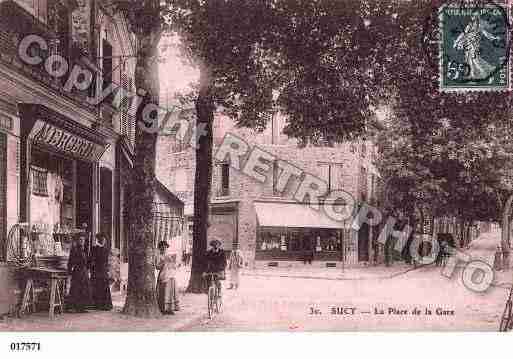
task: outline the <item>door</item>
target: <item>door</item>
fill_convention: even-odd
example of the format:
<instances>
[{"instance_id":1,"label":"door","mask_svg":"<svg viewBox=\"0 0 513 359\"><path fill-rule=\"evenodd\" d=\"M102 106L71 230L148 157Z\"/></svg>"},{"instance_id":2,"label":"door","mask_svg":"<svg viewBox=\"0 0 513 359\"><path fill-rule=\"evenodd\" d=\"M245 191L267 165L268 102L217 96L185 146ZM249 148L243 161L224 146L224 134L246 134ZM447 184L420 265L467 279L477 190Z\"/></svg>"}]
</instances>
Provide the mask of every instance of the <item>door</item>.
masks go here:
<instances>
[{"instance_id":1,"label":"door","mask_svg":"<svg viewBox=\"0 0 513 359\"><path fill-rule=\"evenodd\" d=\"M358 261L361 262L368 262L369 260L369 225L365 223L363 223L358 233Z\"/></svg>"},{"instance_id":2,"label":"door","mask_svg":"<svg viewBox=\"0 0 513 359\"><path fill-rule=\"evenodd\" d=\"M0 262L5 258L6 245L7 229L7 218L6 220L7 212L7 137L5 133L0 133Z\"/></svg>"},{"instance_id":3,"label":"door","mask_svg":"<svg viewBox=\"0 0 513 359\"><path fill-rule=\"evenodd\" d=\"M112 172L110 169L101 167L100 172L100 232L106 235L109 241L109 245L112 245L112 231L113 225L112 216L113 212L112 207Z\"/></svg>"}]
</instances>

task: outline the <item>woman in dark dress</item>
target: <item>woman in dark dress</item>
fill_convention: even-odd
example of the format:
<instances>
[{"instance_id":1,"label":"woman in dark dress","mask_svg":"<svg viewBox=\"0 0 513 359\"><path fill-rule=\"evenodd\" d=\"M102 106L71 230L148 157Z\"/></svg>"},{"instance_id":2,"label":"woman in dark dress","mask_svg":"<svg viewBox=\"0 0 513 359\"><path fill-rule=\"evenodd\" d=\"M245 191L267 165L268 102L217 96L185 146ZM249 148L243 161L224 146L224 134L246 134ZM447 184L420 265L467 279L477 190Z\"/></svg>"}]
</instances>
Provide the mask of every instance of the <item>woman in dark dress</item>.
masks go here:
<instances>
[{"instance_id":1,"label":"woman in dark dress","mask_svg":"<svg viewBox=\"0 0 513 359\"><path fill-rule=\"evenodd\" d=\"M109 262L108 264L109 256L109 247L106 245L107 241L105 235L101 234L96 234L96 245L92 248L91 259L91 271L92 293L93 304L97 310L111 310L113 306L109 284Z\"/></svg>"},{"instance_id":2,"label":"woman in dark dress","mask_svg":"<svg viewBox=\"0 0 513 359\"><path fill-rule=\"evenodd\" d=\"M71 277L70 294L68 299L70 308L80 313L86 313L86 308L90 302L90 290L88 272L88 262L84 247L86 238L83 234L79 238L74 240L71 249L68 264L68 272Z\"/></svg>"}]
</instances>

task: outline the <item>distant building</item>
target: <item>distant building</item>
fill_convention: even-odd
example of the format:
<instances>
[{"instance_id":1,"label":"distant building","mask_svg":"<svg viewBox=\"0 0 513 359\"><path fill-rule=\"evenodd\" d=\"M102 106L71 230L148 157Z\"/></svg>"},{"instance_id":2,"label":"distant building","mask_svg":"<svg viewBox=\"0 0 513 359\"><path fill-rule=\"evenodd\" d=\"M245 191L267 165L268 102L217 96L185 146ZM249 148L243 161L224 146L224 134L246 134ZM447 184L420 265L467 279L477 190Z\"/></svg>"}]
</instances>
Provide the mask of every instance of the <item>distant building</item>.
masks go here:
<instances>
[{"instance_id":1,"label":"distant building","mask_svg":"<svg viewBox=\"0 0 513 359\"><path fill-rule=\"evenodd\" d=\"M336 266L369 262L373 254L369 226L363 226L359 233L351 230L348 222L342 223L332 220L320 212L310 209L309 204L294 202L293 195L299 183L299 179L294 179L282 194L276 191L276 180L280 173L274 163L272 173L263 184L224 163L214 160L211 194L209 236L214 236L221 239L226 250L231 250L233 243L238 243L250 266L291 265L302 261L306 255L313 255L315 264L331 263ZM214 126L214 154L227 132L242 138L252 146L257 146L280 159L289 162L304 171L325 181L331 191L342 189L349 193L357 200L368 200L375 197L378 175L373 164L376 149L371 141L348 142L334 145L298 147L297 141L288 138L282 132L285 122L283 117L274 114L270 119L266 130L261 133L248 129L236 128L230 119L216 115ZM187 136L184 142L173 135L159 137L157 160L157 177L185 203L185 230L192 242L195 153Z\"/></svg>"}]
</instances>

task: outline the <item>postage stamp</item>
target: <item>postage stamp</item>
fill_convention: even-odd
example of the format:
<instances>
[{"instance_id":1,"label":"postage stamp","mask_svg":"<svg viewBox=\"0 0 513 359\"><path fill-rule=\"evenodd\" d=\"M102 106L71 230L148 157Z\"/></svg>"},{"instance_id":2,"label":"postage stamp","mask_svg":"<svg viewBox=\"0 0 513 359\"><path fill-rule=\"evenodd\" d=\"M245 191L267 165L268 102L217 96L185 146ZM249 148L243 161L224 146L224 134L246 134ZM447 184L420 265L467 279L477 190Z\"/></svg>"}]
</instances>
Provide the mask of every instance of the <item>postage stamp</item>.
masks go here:
<instances>
[{"instance_id":1,"label":"postage stamp","mask_svg":"<svg viewBox=\"0 0 513 359\"><path fill-rule=\"evenodd\" d=\"M510 12L509 6L504 3L482 2L469 4L465 2L444 4L439 11L439 29L441 34L440 49L440 90L445 91L506 91L510 89L510 26L509 22Z\"/></svg>"}]
</instances>

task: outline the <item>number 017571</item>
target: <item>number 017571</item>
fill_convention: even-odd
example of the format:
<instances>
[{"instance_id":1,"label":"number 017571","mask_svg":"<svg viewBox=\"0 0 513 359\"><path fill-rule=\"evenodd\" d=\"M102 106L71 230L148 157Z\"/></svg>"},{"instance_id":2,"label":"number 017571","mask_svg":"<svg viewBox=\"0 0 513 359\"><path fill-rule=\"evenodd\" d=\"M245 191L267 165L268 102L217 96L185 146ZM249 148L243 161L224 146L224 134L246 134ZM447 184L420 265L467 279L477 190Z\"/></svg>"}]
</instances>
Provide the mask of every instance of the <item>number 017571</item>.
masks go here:
<instances>
[{"instance_id":1,"label":"number 017571","mask_svg":"<svg viewBox=\"0 0 513 359\"><path fill-rule=\"evenodd\" d=\"M10 350L13 351L40 351L41 349L41 344L37 342L12 342L10 345Z\"/></svg>"}]
</instances>

